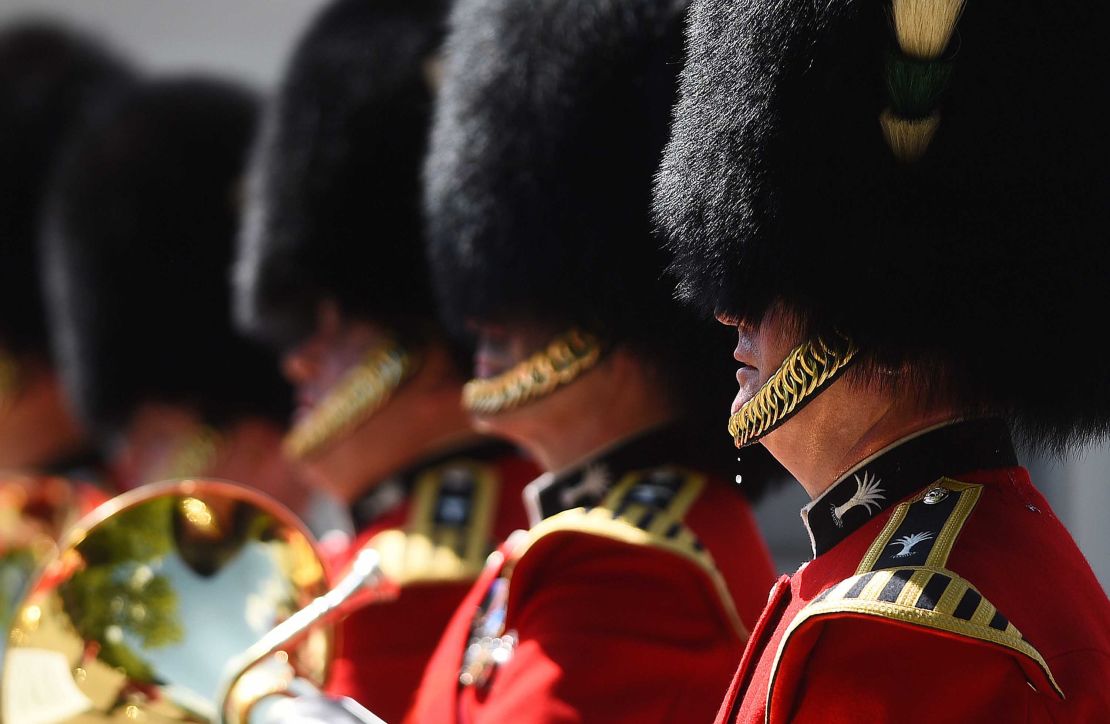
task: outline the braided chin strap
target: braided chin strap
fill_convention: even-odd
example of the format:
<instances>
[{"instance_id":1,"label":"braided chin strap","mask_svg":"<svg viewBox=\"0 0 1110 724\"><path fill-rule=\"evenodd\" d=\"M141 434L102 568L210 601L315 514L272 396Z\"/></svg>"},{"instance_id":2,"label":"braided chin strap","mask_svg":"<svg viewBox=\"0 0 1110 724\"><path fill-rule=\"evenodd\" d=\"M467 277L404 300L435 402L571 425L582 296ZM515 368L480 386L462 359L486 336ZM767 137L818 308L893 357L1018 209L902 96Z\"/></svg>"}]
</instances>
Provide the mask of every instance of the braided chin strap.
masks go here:
<instances>
[{"instance_id":1,"label":"braided chin strap","mask_svg":"<svg viewBox=\"0 0 1110 724\"><path fill-rule=\"evenodd\" d=\"M150 476L154 480L163 480L202 476L208 473L218 456L223 439L219 432L210 426L203 425L191 435L179 443L156 475Z\"/></svg>"},{"instance_id":2,"label":"braided chin strap","mask_svg":"<svg viewBox=\"0 0 1110 724\"><path fill-rule=\"evenodd\" d=\"M467 411L482 415L491 415L513 409L547 396L559 388L570 383L597 364L602 354L600 340L594 336L577 329L573 329L556 338L543 350L534 354L500 375L487 379L473 379L464 386L462 405Z\"/></svg>"},{"instance_id":3,"label":"braided chin strap","mask_svg":"<svg viewBox=\"0 0 1110 724\"><path fill-rule=\"evenodd\" d=\"M833 345L818 337L800 345L789 353L774 375L730 418L728 430L738 448L752 444L779 426L800 409L839 376L854 359L858 351L854 343L846 337L838 337Z\"/></svg>"},{"instance_id":4,"label":"braided chin strap","mask_svg":"<svg viewBox=\"0 0 1110 724\"><path fill-rule=\"evenodd\" d=\"M286 454L296 459L305 459L344 437L375 414L386 402L394 391L414 372L418 365L415 357L397 343L389 341L371 350L360 363L345 374L311 412L294 426L283 441Z\"/></svg>"}]
</instances>

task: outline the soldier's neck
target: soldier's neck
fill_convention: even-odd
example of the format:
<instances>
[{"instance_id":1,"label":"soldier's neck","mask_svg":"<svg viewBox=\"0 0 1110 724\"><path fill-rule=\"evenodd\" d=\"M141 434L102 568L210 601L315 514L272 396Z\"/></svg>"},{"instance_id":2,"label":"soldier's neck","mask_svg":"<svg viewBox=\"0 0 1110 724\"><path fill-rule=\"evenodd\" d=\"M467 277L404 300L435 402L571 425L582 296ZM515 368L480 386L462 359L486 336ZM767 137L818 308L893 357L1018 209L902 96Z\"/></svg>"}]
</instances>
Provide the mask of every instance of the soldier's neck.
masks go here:
<instances>
[{"instance_id":1,"label":"soldier's neck","mask_svg":"<svg viewBox=\"0 0 1110 724\"><path fill-rule=\"evenodd\" d=\"M510 412L487 418L481 428L512 440L524 448L544 471L561 472L579 465L624 440L664 424L673 418L673 412L651 370L631 353L619 349L612 352L596 367L571 384L542 399Z\"/></svg>"},{"instance_id":2,"label":"soldier's neck","mask_svg":"<svg viewBox=\"0 0 1110 724\"><path fill-rule=\"evenodd\" d=\"M424 459L481 442L482 436L473 430L468 417L460 408L458 386L430 393L405 391L362 426L315 458L302 463L304 471L312 482L331 491L340 500L349 504L386 479Z\"/></svg>"},{"instance_id":3,"label":"soldier's neck","mask_svg":"<svg viewBox=\"0 0 1110 724\"><path fill-rule=\"evenodd\" d=\"M889 391L850 386L843 378L826 390L780 428L765 437L763 443L777 460L798 480L811 498L817 498L846 473L861 462L902 439L933 426L960 418L959 413L946 405L922 406L898 397Z\"/></svg>"}]
</instances>

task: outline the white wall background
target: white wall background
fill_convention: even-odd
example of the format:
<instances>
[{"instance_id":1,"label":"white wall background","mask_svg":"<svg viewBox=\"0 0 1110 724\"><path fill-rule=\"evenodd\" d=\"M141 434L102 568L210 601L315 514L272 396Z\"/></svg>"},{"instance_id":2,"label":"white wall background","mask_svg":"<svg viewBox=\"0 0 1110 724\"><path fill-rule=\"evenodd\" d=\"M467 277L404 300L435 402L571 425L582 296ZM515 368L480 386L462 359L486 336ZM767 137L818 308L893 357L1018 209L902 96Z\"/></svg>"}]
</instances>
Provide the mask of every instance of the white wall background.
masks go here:
<instances>
[{"instance_id":1,"label":"white wall background","mask_svg":"<svg viewBox=\"0 0 1110 724\"><path fill-rule=\"evenodd\" d=\"M0 24L30 15L59 18L98 34L151 72L206 71L237 77L264 89L272 85L280 73L292 42L324 0L0 0ZM1047 495L1060 518L1067 524L1105 587L1110 590L1110 454L1110 445L1101 445L1082 452L1066 463L1032 460L1027 463L1039 488ZM758 517L782 571L791 571L810 556L809 544L797 512L807 499L799 486L777 492L761 506ZM1035 580L1036 571L1022 572Z\"/></svg>"},{"instance_id":2,"label":"white wall background","mask_svg":"<svg viewBox=\"0 0 1110 724\"><path fill-rule=\"evenodd\" d=\"M0 0L0 23L27 16L58 18L94 33L153 72L209 71L236 77L262 87L270 85L278 76L290 45L323 0Z\"/></svg>"}]
</instances>

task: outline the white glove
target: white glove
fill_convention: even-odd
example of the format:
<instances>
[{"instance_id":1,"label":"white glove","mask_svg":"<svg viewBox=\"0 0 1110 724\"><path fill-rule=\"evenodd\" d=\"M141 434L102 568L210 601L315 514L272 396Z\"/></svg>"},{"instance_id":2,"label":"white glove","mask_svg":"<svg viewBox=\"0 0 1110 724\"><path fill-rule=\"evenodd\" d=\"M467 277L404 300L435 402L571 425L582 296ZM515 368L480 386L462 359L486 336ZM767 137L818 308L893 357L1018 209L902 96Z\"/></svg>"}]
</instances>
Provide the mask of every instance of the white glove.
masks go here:
<instances>
[{"instance_id":1,"label":"white glove","mask_svg":"<svg viewBox=\"0 0 1110 724\"><path fill-rule=\"evenodd\" d=\"M262 702L251 716L251 724L386 724L382 720L350 698L332 698L320 693L296 697L288 697Z\"/></svg>"}]
</instances>

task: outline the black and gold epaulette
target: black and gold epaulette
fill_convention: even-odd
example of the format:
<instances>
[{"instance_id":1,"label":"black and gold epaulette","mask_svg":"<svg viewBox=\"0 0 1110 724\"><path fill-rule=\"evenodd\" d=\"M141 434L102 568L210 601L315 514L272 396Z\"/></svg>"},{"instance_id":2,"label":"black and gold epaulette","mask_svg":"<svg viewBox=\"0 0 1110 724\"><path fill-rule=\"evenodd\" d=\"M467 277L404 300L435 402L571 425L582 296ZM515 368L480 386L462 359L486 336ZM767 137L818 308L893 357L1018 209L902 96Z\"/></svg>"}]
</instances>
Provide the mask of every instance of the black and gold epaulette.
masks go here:
<instances>
[{"instance_id":1,"label":"black and gold epaulette","mask_svg":"<svg viewBox=\"0 0 1110 724\"><path fill-rule=\"evenodd\" d=\"M494 467L480 462L468 460L453 460L424 472L416 479L411 496L410 508L405 527L383 531L372 538L370 544L381 555L382 568L388 577L400 584L467 581L478 576L491 549L491 538L498 497L499 478Z\"/></svg>"},{"instance_id":2,"label":"black and gold epaulette","mask_svg":"<svg viewBox=\"0 0 1110 724\"><path fill-rule=\"evenodd\" d=\"M692 563L708 577L720 598L730 622L745 637L746 629L740 619L726 584L710 553L685 522L686 515L701 493L707 481L703 475L680 468L662 467L628 474L611 489L597 506L572 508L546 518L530 529L525 541L513 551L513 559L519 559L540 540L559 533L574 532L602 537L630 544L654 547L676 555Z\"/></svg>"},{"instance_id":3,"label":"black and gold epaulette","mask_svg":"<svg viewBox=\"0 0 1110 724\"><path fill-rule=\"evenodd\" d=\"M826 590L797 614L784 635L772 669L772 688L788 642L799 629L823 619L847 615L877 617L994 644L1010 651L1027 665L1022 668L1037 667L1055 693L1063 698L1063 694L1044 658L1016 627L970 583L953 572L920 567L874 570L853 576ZM1030 684L1036 688L1036 677L1030 677Z\"/></svg>"},{"instance_id":4,"label":"black and gold epaulette","mask_svg":"<svg viewBox=\"0 0 1110 724\"><path fill-rule=\"evenodd\" d=\"M955 542L980 497L983 487L944 478L895 509L886 525L868 549L855 574L826 589L802 609L791 622L776 653L768 696L768 711L777 674L789 643L798 631L809 625L842 616L870 616L998 645L1016 656L1035 689L1034 680L1043 680L1058 696L1064 696L1044 658L1010 621L968 581L945 567Z\"/></svg>"}]
</instances>

